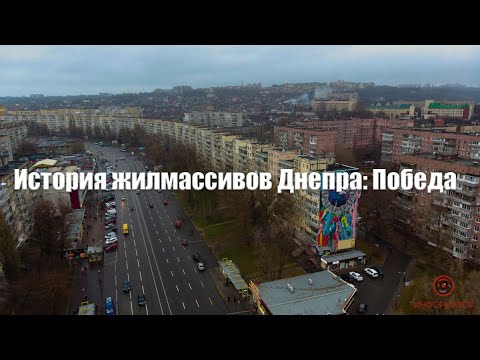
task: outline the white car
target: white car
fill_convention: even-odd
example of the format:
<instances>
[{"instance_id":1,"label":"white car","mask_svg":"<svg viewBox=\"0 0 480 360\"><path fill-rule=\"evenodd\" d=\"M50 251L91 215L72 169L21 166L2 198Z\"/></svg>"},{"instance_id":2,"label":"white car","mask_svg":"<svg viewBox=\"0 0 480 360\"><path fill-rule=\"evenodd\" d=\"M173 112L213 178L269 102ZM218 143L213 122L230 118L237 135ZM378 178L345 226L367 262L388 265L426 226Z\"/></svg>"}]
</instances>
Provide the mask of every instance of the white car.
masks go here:
<instances>
[{"instance_id":1,"label":"white car","mask_svg":"<svg viewBox=\"0 0 480 360\"><path fill-rule=\"evenodd\" d=\"M105 235L105 239L116 237L116 233L114 232L110 232Z\"/></svg>"},{"instance_id":2,"label":"white car","mask_svg":"<svg viewBox=\"0 0 480 360\"><path fill-rule=\"evenodd\" d=\"M373 269L369 268L365 268L364 271L366 273L372 277L374 278L378 278L378 272Z\"/></svg>"},{"instance_id":3,"label":"white car","mask_svg":"<svg viewBox=\"0 0 480 360\"><path fill-rule=\"evenodd\" d=\"M111 238L107 238L109 239L105 240L105 245L108 245L118 242L118 238L117 237L113 237Z\"/></svg>"},{"instance_id":4,"label":"white car","mask_svg":"<svg viewBox=\"0 0 480 360\"><path fill-rule=\"evenodd\" d=\"M200 271L204 271L205 269L204 264L202 262L198 262L197 265L198 270Z\"/></svg>"},{"instance_id":5,"label":"white car","mask_svg":"<svg viewBox=\"0 0 480 360\"><path fill-rule=\"evenodd\" d=\"M349 272L350 275L357 281L363 281L363 278L359 273L355 272Z\"/></svg>"}]
</instances>

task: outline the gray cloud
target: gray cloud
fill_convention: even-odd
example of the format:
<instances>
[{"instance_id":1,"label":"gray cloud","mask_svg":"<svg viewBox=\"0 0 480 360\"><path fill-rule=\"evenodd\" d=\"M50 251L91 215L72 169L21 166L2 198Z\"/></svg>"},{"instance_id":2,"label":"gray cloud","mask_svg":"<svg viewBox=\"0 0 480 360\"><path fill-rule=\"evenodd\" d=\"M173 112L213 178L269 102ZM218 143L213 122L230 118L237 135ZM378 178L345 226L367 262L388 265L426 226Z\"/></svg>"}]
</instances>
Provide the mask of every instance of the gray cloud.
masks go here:
<instances>
[{"instance_id":1,"label":"gray cloud","mask_svg":"<svg viewBox=\"0 0 480 360\"><path fill-rule=\"evenodd\" d=\"M288 82L334 81L340 79L348 81L373 81L379 84L392 85L402 83L450 83L459 82L471 85L480 84L480 48L476 46L377 46L195 46L0 46L0 96L20 96L32 93L43 93L48 95L85 94L95 94L99 92L127 92L150 91L156 88L169 88L176 85L187 84L196 87L220 86L256 82L266 85Z\"/></svg>"}]
</instances>

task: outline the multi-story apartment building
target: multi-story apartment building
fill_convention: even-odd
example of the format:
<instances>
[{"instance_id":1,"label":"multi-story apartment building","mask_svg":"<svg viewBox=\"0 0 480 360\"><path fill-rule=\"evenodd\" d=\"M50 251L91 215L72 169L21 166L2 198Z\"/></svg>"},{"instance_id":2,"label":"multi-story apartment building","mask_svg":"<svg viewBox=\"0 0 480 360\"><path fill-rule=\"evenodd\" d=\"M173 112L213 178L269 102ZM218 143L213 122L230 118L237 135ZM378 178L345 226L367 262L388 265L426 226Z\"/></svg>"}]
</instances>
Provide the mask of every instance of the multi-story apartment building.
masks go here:
<instances>
[{"instance_id":1,"label":"multi-story apartment building","mask_svg":"<svg viewBox=\"0 0 480 360\"><path fill-rule=\"evenodd\" d=\"M413 127L414 123L413 120L377 119L346 119L342 120L313 120L298 122L297 123L308 128L325 129L335 129L335 144L340 146L352 148L356 150L367 147L374 146L382 143L382 133L387 130L392 128L409 127Z\"/></svg>"},{"instance_id":2,"label":"multi-story apartment building","mask_svg":"<svg viewBox=\"0 0 480 360\"><path fill-rule=\"evenodd\" d=\"M314 98L311 103L312 108L314 112L327 112L334 111L341 112L348 111L350 112L355 110L357 106L358 102L358 93L333 93L333 90L329 87L325 87L323 88L317 88L315 91Z\"/></svg>"},{"instance_id":3,"label":"multi-story apartment building","mask_svg":"<svg viewBox=\"0 0 480 360\"><path fill-rule=\"evenodd\" d=\"M382 144L382 161L398 162L402 154L427 153L433 153L441 155L456 155L461 158L476 160L480 159L480 133L455 133L433 130L392 129L383 133Z\"/></svg>"},{"instance_id":4,"label":"multi-story apartment building","mask_svg":"<svg viewBox=\"0 0 480 360\"><path fill-rule=\"evenodd\" d=\"M443 101L437 102L434 100L425 100L425 104L422 110L422 115L423 119L448 117L457 118L465 120L470 120L474 110L475 105L475 101L466 101L462 102L456 101Z\"/></svg>"},{"instance_id":5,"label":"multi-story apartment building","mask_svg":"<svg viewBox=\"0 0 480 360\"><path fill-rule=\"evenodd\" d=\"M213 112L203 112L193 111L195 112L185 113L184 116L184 122L191 124L195 124L212 128L218 128L241 127L244 125L244 115L241 113Z\"/></svg>"},{"instance_id":6,"label":"multi-story apartment building","mask_svg":"<svg viewBox=\"0 0 480 360\"><path fill-rule=\"evenodd\" d=\"M411 104L387 105L376 104L378 105L369 106L365 109L372 112L375 117L380 113L384 113L388 118L393 119L413 119L415 112L415 105Z\"/></svg>"},{"instance_id":7,"label":"multi-story apartment building","mask_svg":"<svg viewBox=\"0 0 480 360\"><path fill-rule=\"evenodd\" d=\"M461 159L456 156L440 155L434 155L430 153L421 153L413 155L407 154L401 156L399 161L402 168L410 168L415 172L420 171L426 173L429 182L431 172L455 172L457 176L457 189L449 190L444 193L410 190L399 190L394 205L396 225L403 230L409 230L433 246L439 246L450 253L455 257L471 261L480 264L480 245L477 249L480 226L480 162L467 159Z\"/></svg>"},{"instance_id":8,"label":"multi-story apartment building","mask_svg":"<svg viewBox=\"0 0 480 360\"><path fill-rule=\"evenodd\" d=\"M29 162L18 162L12 161L0 168L0 211L2 211L7 221L10 225L18 246L30 237L33 225L33 195L30 190L18 191L14 191L14 169L28 169Z\"/></svg>"},{"instance_id":9,"label":"multi-story apartment building","mask_svg":"<svg viewBox=\"0 0 480 360\"><path fill-rule=\"evenodd\" d=\"M295 126L274 126L274 141L276 145L281 147L301 149L306 154L317 154L334 152L335 146L335 130L326 128L311 128L300 125Z\"/></svg>"},{"instance_id":10,"label":"multi-story apartment building","mask_svg":"<svg viewBox=\"0 0 480 360\"><path fill-rule=\"evenodd\" d=\"M22 141L26 139L28 135L28 131L26 125L7 123L0 127L0 137L8 136L10 140L10 146L13 153L14 153Z\"/></svg>"},{"instance_id":11,"label":"multi-story apartment building","mask_svg":"<svg viewBox=\"0 0 480 360\"><path fill-rule=\"evenodd\" d=\"M5 166L9 161L13 160L13 153L10 138L9 136L0 136L0 166Z\"/></svg>"}]
</instances>

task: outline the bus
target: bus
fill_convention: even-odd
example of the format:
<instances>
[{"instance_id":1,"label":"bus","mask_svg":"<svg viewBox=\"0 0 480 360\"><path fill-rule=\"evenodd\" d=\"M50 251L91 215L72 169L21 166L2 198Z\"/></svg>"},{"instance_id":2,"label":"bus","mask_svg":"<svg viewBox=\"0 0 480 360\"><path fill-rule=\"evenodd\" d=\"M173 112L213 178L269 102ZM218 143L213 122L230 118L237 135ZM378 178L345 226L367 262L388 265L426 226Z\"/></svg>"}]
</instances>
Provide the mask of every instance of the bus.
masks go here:
<instances>
[{"instance_id":1,"label":"bus","mask_svg":"<svg viewBox=\"0 0 480 360\"><path fill-rule=\"evenodd\" d=\"M105 300L105 315L115 315L115 311L113 303L113 301L112 297L107 297Z\"/></svg>"},{"instance_id":2,"label":"bus","mask_svg":"<svg viewBox=\"0 0 480 360\"><path fill-rule=\"evenodd\" d=\"M123 224L123 234L126 235L128 234L128 224L124 223L126 224Z\"/></svg>"}]
</instances>

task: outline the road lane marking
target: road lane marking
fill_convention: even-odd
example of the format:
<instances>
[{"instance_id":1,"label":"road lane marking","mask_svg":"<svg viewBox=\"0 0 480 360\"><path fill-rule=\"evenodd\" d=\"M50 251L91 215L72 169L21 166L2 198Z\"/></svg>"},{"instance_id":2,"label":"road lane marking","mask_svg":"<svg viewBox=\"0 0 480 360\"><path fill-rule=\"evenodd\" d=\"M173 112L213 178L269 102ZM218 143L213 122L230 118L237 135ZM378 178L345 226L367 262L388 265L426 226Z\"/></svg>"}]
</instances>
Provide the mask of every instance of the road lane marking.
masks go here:
<instances>
[{"instance_id":1,"label":"road lane marking","mask_svg":"<svg viewBox=\"0 0 480 360\"><path fill-rule=\"evenodd\" d=\"M165 250L166 249L162 248L162 251L165 252Z\"/></svg>"},{"instance_id":2,"label":"road lane marking","mask_svg":"<svg viewBox=\"0 0 480 360\"><path fill-rule=\"evenodd\" d=\"M131 301L132 296L131 295L131 290L129 293L129 298Z\"/></svg>"},{"instance_id":3,"label":"road lane marking","mask_svg":"<svg viewBox=\"0 0 480 360\"><path fill-rule=\"evenodd\" d=\"M167 233L167 230L165 228L165 233Z\"/></svg>"},{"instance_id":4,"label":"road lane marking","mask_svg":"<svg viewBox=\"0 0 480 360\"><path fill-rule=\"evenodd\" d=\"M153 221L153 217L151 217L152 222Z\"/></svg>"},{"instance_id":5,"label":"road lane marking","mask_svg":"<svg viewBox=\"0 0 480 360\"><path fill-rule=\"evenodd\" d=\"M128 272L128 261L126 261L126 269Z\"/></svg>"},{"instance_id":6,"label":"road lane marking","mask_svg":"<svg viewBox=\"0 0 480 360\"><path fill-rule=\"evenodd\" d=\"M158 239L160 243L162 242L161 239Z\"/></svg>"},{"instance_id":7,"label":"road lane marking","mask_svg":"<svg viewBox=\"0 0 480 360\"><path fill-rule=\"evenodd\" d=\"M136 248L135 247L135 252L137 257L138 257L138 253Z\"/></svg>"},{"instance_id":8,"label":"road lane marking","mask_svg":"<svg viewBox=\"0 0 480 360\"><path fill-rule=\"evenodd\" d=\"M171 239L169 235L168 238L171 243Z\"/></svg>"},{"instance_id":9,"label":"road lane marking","mask_svg":"<svg viewBox=\"0 0 480 360\"><path fill-rule=\"evenodd\" d=\"M158 231L156 229L156 233L158 236Z\"/></svg>"},{"instance_id":10,"label":"road lane marking","mask_svg":"<svg viewBox=\"0 0 480 360\"><path fill-rule=\"evenodd\" d=\"M175 251L175 247L173 246L172 245L173 251Z\"/></svg>"},{"instance_id":11,"label":"road lane marking","mask_svg":"<svg viewBox=\"0 0 480 360\"><path fill-rule=\"evenodd\" d=\"M200 281L203 288L204 288L204 285L202 281Z\"/></svg>"},{"instance_id":12,"label":"road lane marking","mask_svg":"<svg viewBox=\"0 0 480 360\"><path fill-rule=\"evenodd\" d=\"M155 223L153 223L154 227L156 227Z\"/></svg>"},{"instance_id":13,"label":"road lane marking","mask_svg":"<svg viewBox=\"0 0 480 360\"><path fill-rule=\"evenodd\" d=\"M131 299L130 301L131 313L131 315L134 315L133 311L133 307Z\"/></svg>"},{"instance_id":14,"label":"road lane marking","mask_svg":"<svg viewBox=\"0 0 480 360\"><path fill-rule=\"evenodd\" d=\"M194 266L194 271L197 272L197 270Z\"/></svg>"},{"instance_id":15,"label":"road lane marking","mask_svg":"<svg viewBox=\"0 0 480 360\"><path fill-rule=\"evenodd\" d=\"M146 314L149 315L148 308L147 304L145 303Z\"/></svg>"},{"instance_id":16,"label":"road lane marking","mask_svg":"<svg viewBox=\"0 0 480 360\"><path fill-rule=\"evenodd\" d=\"M199 306L200 308L200 306L197 300L195 300L198 308Z\"/></svg>"},{"instance_id":17,"label":"road lane marking","mask_svg":"<svg viewBox=\"0 0 480 360\"><path fill-rule=\"evenodd\" d=\"M189 282L188 285L190 289L191 291L192 289L192 288Z\"/></svg>"},{"instance_id":18,"label":"road lane marking","mask_svg":"<svg viewBox=\"0 0 480 360\"><path fill-rule=\"evenodd\" d=\"M139 269L140 267L139 260L137 257L137 265Z\"/></svg>"},{"instance_id":19,"label":"road lane marking","mask_svg":"<svg viewBox=\"0 0 480 360\"><path fill-rule=\"evenodd\" d=\"M168 257L167 259L166 257L166 262L169 263Z\"/></svg>"},{"instance_id":20,"label":"road lane marking","mask_svg":"<svg viewBox=\"0 0 480 360\"><path fill-rule=\"evenodd\" d=\"M134 245L136 248L136 243L134 239Z\"/></svg>"},{"instance_id":21,"label":"road lane marking","mask_svg":"<svg viewBox=\"0 0 480 360\"><path fill-rule=\"evenodd\" d=\"M180 261L179 257L178 256L177 259L179 263Z\"/></svg>"},{"instance_id":22,"label":"road lane marking","mask_svg":"<svg viewBox=\"0 0 480 360\"><path fill-rule=\"evenodd\" d=\"M182 305L185 311L185 305L182 301Z\"/></svg>"},{"instance_id":23,"label":"road lane marking","mask_svg":"<svg viewBox=\"0 0 480 360\"><path fill-rule=\"evenodd\" d=\"M178 293L179 291L178 285L177 284L176 287Z\"/></svg>"},{"instance_id":24,"label":"road lane marking","mask_svg":"<svg viewBox=\"0 0 480 360\"><path fill-rule=\"evenodd\" d=\"M184 276L185 274L185 270L182 269L183 273Z\"/></svg>"},{"instance_id":25,"label":"road lane marking","mask_svg":"<svg viewBox=\"0 0 480 360\"><path fill-rule=\"evenodd\" d=\"M212 306L213 306L213 303L211 299L210 298L209 296L208 298L209 300Z\"/></svg>"},{"instance_id":26,"label":"road lane marking","mask_svg":"<svg viewBox=\"0 0 480 360\"><path fill-rule=\"evenodd\" d=\"M172 269L170 272L171 272L172 278L174 275Z\"/></svg>"},{"instance_id":27,"label":"road lane marking","mask_svg":"<svg viewBox=\"0 0 480 360\"><path fill-rule=\"evenodd\" d=\"M115 287L117 287L117 277L115 273Z\"/></svg>"},{"instance_id":28,"label":"road lane marking","mask_svg":"<svg viewBox=\"0 0 480 360\"><path fill-rule=\"evenodd\" d=\"M126 245L125 248L125 257L127 257Z\"/></svg>"},{"instance_id":29,"label":"road lane marking","mask_svg":"<svg viewBox=\"0 0 480 360\"><path fill-rule=\"evenodd\" d=\"M139 273L141 282L143 282L142 274L140 270Z\"/></svg>"},{"instance_id":30,"label":"road lane marking","mask_svg":"<svg viewBox=\"0 0 480 360\"><path fill-rule=\"evenodd\" d=\"M142 293L145 293L144 286L142 283Z\"/></svg>"}]
</instances>

